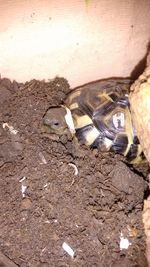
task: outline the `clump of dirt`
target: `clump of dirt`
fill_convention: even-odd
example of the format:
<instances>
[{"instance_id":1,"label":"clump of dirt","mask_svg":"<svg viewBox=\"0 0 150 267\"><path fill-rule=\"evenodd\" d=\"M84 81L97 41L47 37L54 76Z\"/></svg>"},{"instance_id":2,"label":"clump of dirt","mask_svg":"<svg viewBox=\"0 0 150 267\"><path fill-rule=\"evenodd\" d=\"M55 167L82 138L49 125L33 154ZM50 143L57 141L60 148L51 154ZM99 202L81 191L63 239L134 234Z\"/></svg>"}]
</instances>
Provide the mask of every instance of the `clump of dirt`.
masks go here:
<instances>
[{"instance_id":1,"label":"clump of dirt","mask_svg":"<svg viewBox=\"0 0 150 267\"><path fill-rule=\"evenodd\" d=\"M147 266L145 240L142 219L142 214L144 194L147 188L147 183L142 174L142 170L134 172L126 165L122 156L105 153L101 153L97 150L92 151L86 147L80 147L66 136L55 138L44 134L42 130L42 118L50 105L56 106L61 103L70 89L66 80L62 78L57 78L49 82L33 80L24 84L11 82L7 79L0 79L0 171L1 175L0 184L0 201L1 205L0 214L0 242L1 252L19 267L53 267L58 266L102 267L112 266L116 267L127 266ZM63 248L64 241L70 246L74 255L69 255Z\"/></svg>"}]
</instances>

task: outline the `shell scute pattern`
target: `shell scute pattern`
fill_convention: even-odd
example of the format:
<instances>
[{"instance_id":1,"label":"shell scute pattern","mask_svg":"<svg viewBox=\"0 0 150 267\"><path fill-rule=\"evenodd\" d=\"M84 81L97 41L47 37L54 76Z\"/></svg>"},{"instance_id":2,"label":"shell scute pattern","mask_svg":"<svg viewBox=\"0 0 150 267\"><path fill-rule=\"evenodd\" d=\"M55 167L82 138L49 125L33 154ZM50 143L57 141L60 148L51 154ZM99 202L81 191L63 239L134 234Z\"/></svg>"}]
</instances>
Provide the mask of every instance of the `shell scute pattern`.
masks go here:
<instances>
[{"instance_id":1,"label":"shell scute pattern","mask_svg":"<svg viewBox=\"0 0 150 267\"><path fill-rule=\"evenodd\" d=\"M101 147L105 146L106 150L113 151L113 152L122 154L126 156L127 160L135 163L141 160L142 156L143 157L141 148L138 140L136 135L135 135L132 123L129 103L128 100L128 94L130 86L130 81L123 79L119 80L115 79L110 79L107 81L105 80L86 85L77 89L70 93L66 100L65 104L71 111L76 131L76 136L81 144L84 144L93 147Z\"/></svg>"}]
</instances>

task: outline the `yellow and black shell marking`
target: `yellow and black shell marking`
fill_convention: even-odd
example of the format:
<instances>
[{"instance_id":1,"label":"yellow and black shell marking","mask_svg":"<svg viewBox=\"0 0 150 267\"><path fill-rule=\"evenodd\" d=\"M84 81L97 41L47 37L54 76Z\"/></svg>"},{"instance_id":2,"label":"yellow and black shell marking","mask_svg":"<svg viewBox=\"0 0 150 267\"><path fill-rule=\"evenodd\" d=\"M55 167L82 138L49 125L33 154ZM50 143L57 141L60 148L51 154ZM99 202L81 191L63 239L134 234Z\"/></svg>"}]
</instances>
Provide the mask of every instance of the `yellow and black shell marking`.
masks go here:
<instances>
[{"instance_id":1,"label":"yellow and black shell marking","mask_svg":"<svg viewBox=\"0 0 150 267\"><path fill-rule=\"evenodd\" d=\"M134 131L131 116L129 103L128 98L128 92L130 85L130 81L125 79L109 79L85 85L85 86L78 88L70 93L67 98L65 104L70 110L72 115L76 132L76 136L80 143L87 145L94 148L100 148L104 147L108 151L112 151L121 154L125 156L129 162L134 163L140 162L143 158L143 153L137 137Z\"/></svg>"}]
</instances>

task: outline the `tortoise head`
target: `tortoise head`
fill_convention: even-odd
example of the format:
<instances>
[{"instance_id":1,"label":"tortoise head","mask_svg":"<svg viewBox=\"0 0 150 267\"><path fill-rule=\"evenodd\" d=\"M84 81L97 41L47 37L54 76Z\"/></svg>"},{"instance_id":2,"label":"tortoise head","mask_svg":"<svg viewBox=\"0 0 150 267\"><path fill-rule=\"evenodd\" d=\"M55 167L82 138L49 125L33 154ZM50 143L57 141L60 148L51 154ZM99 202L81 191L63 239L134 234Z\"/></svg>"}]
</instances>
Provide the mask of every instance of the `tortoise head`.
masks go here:
<instances>
[{"instance_id":1,"label":"tortoise head","mask_svg":"<svg viewBox=\"0 0 150 267\"><path fill-rule=\"evenodd\" d=\"M67 113L65 107L51 107L50 110L49 108L43 118L43 123L46 128L46 130L50 133L55 133L60 135L65 133L67 131L68 127L66 122L65 117Z\"/></svg>"}]
</instances>

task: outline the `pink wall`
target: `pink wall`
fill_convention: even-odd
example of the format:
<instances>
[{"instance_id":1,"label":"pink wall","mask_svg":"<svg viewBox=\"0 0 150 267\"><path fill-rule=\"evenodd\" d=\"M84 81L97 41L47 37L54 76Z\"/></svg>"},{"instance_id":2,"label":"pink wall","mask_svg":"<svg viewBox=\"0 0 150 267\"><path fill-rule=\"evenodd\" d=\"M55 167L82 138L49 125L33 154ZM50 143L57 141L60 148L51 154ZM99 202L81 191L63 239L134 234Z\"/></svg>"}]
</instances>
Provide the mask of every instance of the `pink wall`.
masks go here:
<instances>
[{"instance_id":1,"label":"pink wall","mask_svg":"<svg viewBox=\"0 0 150 267\"><path fill-rule=\"evenodd\" d=\"M42 79L52 79L57 75L62 76L67 78L72 87L94 80L106 77L115 76L129 76L135 67L145 55L147 50L147 46L150 39L150 0L83 0L26 0L0 0L0 72L3 78L5 76L18 81L25 81L33 78Z\"/></svg>"}]
</instances>

